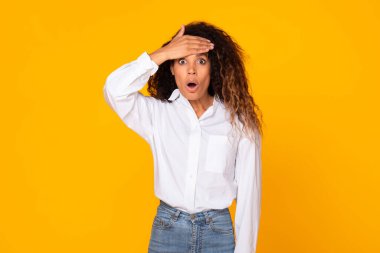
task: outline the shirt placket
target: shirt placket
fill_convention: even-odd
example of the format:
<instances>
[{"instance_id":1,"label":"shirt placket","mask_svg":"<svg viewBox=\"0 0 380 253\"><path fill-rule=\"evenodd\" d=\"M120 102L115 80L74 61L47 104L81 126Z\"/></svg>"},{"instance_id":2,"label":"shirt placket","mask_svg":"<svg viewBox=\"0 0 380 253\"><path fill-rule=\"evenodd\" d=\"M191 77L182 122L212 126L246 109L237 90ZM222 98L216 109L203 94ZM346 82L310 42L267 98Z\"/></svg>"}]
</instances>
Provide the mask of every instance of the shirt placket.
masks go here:
<instances>
[{"instance_id":1,"label":"shirt placket","mask_svg":"<svg viewBox=\"0 0 380 253\"><path fill-rule=\"evenodd\" d=\"M189 143L187 164L186 177L185 196L185 200L186 206L188 206L190 210L195 208L196 181L197 177L198 169L199 156L201 141L201 129L200 122L190 104L188 104L188 113L191 124L191 129L189 137Z\"/></svg>"}]
</instances>

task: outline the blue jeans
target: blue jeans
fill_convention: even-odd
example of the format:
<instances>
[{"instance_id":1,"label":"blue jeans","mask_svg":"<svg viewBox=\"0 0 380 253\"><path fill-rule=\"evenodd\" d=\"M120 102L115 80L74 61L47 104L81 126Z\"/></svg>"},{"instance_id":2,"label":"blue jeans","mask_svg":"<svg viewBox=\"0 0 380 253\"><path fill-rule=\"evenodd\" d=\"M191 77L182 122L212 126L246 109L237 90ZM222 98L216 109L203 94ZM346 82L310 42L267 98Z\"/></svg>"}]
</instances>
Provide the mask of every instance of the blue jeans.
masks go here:
<instances>
[{"instance_id":1,"label":"blue jeans","mask_svg":"<svg viewBox=\"0 0 380 253\"><path fill-rule=\"evenodd\" d=\"M154 219L151 232L148 253L233 253L235 248L235 236L230 213L228 208L222 209L213 209L192 214L183 211L175 208L160 200L160 204L157 209L157 213Z\"/></svg>"}]
</instances>

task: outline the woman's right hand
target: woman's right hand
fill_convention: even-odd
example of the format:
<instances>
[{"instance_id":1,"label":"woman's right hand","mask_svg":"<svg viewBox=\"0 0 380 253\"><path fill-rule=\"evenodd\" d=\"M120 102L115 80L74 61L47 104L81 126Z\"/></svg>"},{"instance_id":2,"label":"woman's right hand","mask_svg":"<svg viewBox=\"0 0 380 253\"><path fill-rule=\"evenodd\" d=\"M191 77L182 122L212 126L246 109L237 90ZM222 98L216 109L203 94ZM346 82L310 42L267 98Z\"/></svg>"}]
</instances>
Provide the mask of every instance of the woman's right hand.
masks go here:
<instances>
[{"instance_id":1,"label":"woman's right hand","mask_svg":"<svg viewBox=\"0 0 380 253\"><path fill-rule=\"evenodd\" d=\"M156 62L157 66L167 60L176 59L188 56L188 55L207 52L211 49L213 49L214 44L207 39L202 37L189 35L183 35L185 30L184 25L181 25L181 29L179 31L175 36L170 42L170 43L163 47L150 54L151 59Z\"/></svg>"}]
</instances>

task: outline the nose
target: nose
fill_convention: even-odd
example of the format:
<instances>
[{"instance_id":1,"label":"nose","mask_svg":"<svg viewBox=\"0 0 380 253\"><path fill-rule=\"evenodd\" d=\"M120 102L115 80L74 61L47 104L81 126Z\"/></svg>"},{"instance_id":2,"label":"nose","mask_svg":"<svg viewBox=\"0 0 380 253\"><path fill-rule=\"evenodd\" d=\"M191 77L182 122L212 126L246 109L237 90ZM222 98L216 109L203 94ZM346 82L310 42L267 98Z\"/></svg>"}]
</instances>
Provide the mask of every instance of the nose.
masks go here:
<instances>
[{"instance_id":1,"label":"nose","mask_svg":"<svg viewBox=\"0 0 380 253\"><path fill-rule=\"evenodd\" d=\"M189 66L188 69L188 74L195 74L196 73L195 64L193 63L191 63L187 66Z\"/></svg>"}]
</instances>

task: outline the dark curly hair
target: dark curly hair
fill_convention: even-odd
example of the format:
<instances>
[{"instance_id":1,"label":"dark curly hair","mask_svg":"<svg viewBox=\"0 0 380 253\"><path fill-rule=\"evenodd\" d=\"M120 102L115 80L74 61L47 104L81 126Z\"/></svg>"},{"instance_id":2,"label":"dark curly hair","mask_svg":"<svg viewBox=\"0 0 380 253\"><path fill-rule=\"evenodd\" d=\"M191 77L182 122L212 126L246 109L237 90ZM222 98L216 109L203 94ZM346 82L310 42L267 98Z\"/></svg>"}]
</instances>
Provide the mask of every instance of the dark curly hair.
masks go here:
<instances>
[{"instance_id":1,"label":"dark curly hair","mask_svg":"<svg viewBox=\"0 0 380 253\"><path fill-rule=\"evenodd\" d=\"M235 113L244 128L238 129L244 131L251 140L255 140L255 136L257 132L263 136L262 125L262 113L252 97L249 93L249 87L244 64L245 55L243 49L224 31L218 27L203 21L195 21L186 25L184 35L188 35L199 36L210 40L215 45L214 49L207 52L211 64L210 75L210 84L208 90L209 95L213 96L216 94L225 107L230 113L231 124L236 127L235 120ZM171 103L168 99L173 91L177 88L174 76L171 74L170 67L174 60L169 60L162 63L157 71L148 81L148 91L152 97L164 101ZM171 40L161 45L163 47L170 43Z\"/></svg>"}]
</instances>

